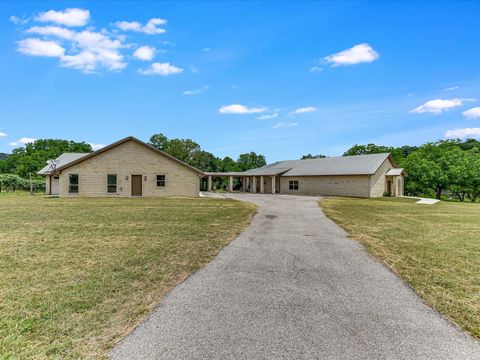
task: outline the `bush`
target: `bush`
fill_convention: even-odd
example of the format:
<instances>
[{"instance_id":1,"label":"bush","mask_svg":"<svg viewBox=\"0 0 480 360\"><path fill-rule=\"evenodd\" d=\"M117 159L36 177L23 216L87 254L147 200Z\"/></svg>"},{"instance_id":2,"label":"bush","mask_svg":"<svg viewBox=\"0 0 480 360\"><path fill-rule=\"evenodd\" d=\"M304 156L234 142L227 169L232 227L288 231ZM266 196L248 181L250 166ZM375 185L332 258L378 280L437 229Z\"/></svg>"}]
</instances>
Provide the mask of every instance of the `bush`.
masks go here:
<instances>
[{"instance_id":1,"label":"bush","mask_svg":"<svg viewBox=\"0 0 480 360\"><path fill-rule=\"evenodd\" d=\"M15 174L0 174L0 191L6 191L8 190L12 191L23 190L30 190L30 180L21 177ZM33 191L43 191L45 188L45 182L41 179L32 179Z\"/></svg>"}]
</instances>

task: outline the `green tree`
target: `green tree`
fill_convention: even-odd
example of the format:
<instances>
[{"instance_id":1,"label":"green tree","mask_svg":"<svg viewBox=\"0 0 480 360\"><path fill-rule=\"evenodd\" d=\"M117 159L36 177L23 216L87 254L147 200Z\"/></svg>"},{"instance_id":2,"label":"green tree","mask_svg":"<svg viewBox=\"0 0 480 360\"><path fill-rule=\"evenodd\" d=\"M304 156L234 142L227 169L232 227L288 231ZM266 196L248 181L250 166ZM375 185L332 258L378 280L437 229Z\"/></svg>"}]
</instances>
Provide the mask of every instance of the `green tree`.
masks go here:
<instances>
[{"instance_id":1,"label":"green tree","mask_svg":"<svg viewBox=\"0 0 480 360\"><path fill-rule=\"evenodd\" d=\"M201 150L195 152L192 156L192 160L190 164L191 165L203 171L210 172L221 171L221 160L210 153L206 151Z\"/></svg>"},{"instance_id":2,"label":"green tree","mask_svg":"<svg viewBox=\"0 0 480 360\"><path fill-rule=\"evenodd\" d=\"M368 154L385 153L390 153L393 149L390 147L372 144L368 144L366 145L355 145L353 146L344 153L343 156L362 155Z\"/></svg>"},{"instance_id":3,"label":"green tree","mask_svg":"<svg viewBox=\"0 0 480 360\"><path fill-rule=\"evenodd\" d=\"M231 158L227 156L221 160L221 166L220 171L225 172L234 172L241 171L241 170L237 162Z\"/></svg>"},{"instance_id":4,"label":"green tree","mask_svg":"<svg viewBox=\"0 0 480 360\"><path fill-rule=\"evenodd\" d=\"M92 152L92 149L90 145L84 142L79 142L57 139L40 139L32 143L26 144L25 147L16 148L12 152L4 161L4 162L0 168L4 173L14 173L22 177L27 178L30 173L35 174L46 165L47 160L55 158L66 152L81 152L83 153Z\"/></svg>"},{"instance_id":5,"label":"green tree","mask_svg":"<svg viewBox=\"0 0 480 360\"><path fill-rule=\"evenodd\" d=\"M313 155L309 153L309 154L305 155L304 154L301 158L301 160L311 159L326 158L326 156L322 154Z\"/></svg>"},{"instance_id":6,"label":"green tree","mask_svg":"<svg viewBox=\"0 0 480 360\"><path fill-rule=\"evenodd\" d=\"M475 139L466 139L465 141L461 142L459 140L459 147L463 150L467 150L476 149L480 150L480 141Z\"/></svg>"},{"instance_id":7,"label":"green tree","mask_svg":"<svg viewBox=\"0 0 480 360\"><path fill-rule=\"evenodd\" d=\"M343 155L344 156L360 155L382 153L391 153L394 159L399 166L403 166L404 161L407 157L418 149L418 147L410 146L406 145L401 147L390 147L381 145L371 144L365 145L355 145L346 151Z\"/></svg>"},{"instance_id":8,"label":"green tree","mask_svg":"<svg viewBox=\"0 0 480 360\"><path fill-rule=\"evenodd\" d=\"M256 154L256 153L252 151L252 152L239 155L237 162L238 167L241 171L245 171L251 169L261 167L265 165L266 165L266 160L264 155Z\"/></svg>"},{"instance_id":9,"label":"green tree","mask_svg":"<svg viewBox=\"0 0 480 360\"><path fill-rule=\"evenodd\" d=\"M474 203L480 196L480 147L470 150L468 156L470 157L469 164L470 170L469 168L470 174L470 188L468 194L469 199Z\"/></svg>"},{"instance_id":10,"label":"green tree","mask_svg":"<svg viewBox=\"0 0 480 360\"><path fill-rule=\"evenodd\" d=\"M193 166L194 162L198 160L199 156L197 153L201 151L200 145L190 139L168 139L165 135L161 134L156 134L150 137L149 144L150 145L171 155L178 159L187 163Z\"/></svg>"},{"instance_id":11,"label":"green tree","mask_svg":"<svg viewBox=\"0 0 480 360\"><path fill-rule=\"evenodd\" d=\"M160 133L161 134L155 134L150 137L149 144L150 145L162 151L163 151L167 152L169 144L169 142L168 138L164 135Z\"/></svg>"},{"instance_id":12,"label":"green tree","mask_svg":"<svg viewBox=\"0 0 480 360\"><path fill-rule=\"evenodd\" d=\"M458 150L458 141L448 141L439 141L435 143L428 143L421 146L406 158L404 163L405 169L408 175L405 187L407 193L414 195L423 195L433 191L438 200L443 192L449 188L453 181L452 174L454 172L453 165L456 157L459 154L454 152Z\"/></svg>"}]
</instances>

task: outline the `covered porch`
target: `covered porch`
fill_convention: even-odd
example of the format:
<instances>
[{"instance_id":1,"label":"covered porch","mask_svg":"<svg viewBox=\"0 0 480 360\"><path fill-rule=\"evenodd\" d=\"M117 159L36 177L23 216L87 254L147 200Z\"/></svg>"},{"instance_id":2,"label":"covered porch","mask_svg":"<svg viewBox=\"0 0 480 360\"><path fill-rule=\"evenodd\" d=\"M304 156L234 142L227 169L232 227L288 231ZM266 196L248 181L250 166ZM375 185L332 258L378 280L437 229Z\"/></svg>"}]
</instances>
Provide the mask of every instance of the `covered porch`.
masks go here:
<instances>
[{"instance_id":1,"label":"covered porch","mask_svg":"<svg viewBox=\"0 0 480 360\"><path fill-rule=\"evenodd\" d=\"M256 174L251 174L247 172L206 172L205 177L207 180L207 191L212 192L213 179L219 177L227 178L228 182L227 189L228 192L234 192L234 179L238 179L241 186L239 191L243 192L258 193L273 193L271 194L279 193L280 187L280 174L264 174L260 175Z\"/></svg>"},{"instance_id":2,"label":"covered porch","mask_svg":"<svg viewBox=\"0 0 480 360\"><path fill-rule=\"evenodd\" d=\"M390 169L386 174L386 186L385 191L389 196L398 197L404 195L404 179L405 173L403 168L396 168L394 169Z\"/></svg>"}]
</instances>

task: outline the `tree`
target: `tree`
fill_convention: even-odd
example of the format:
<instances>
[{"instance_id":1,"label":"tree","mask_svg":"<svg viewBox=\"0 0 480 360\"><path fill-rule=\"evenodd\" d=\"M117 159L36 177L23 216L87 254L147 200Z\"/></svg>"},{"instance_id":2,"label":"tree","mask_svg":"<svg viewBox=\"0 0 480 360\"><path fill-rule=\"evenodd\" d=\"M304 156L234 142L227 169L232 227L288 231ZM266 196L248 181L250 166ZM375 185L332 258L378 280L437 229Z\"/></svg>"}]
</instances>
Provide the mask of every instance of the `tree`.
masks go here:
<instances>
[{"instance_id":1,"label":"tree","mask_svg":"<svg viewBox=\"0 0 480 360\"><path fill-rule=\"evenodd\" d=\"M466 140L462 142L460 140L458 146L463 150L467 150L476 149L480 150L480 141L475 139L466 139Z\"/></svg>"},{"instance_id":2,"label":"tree","mask_svg":"<svg viewBox=\"0 0 480 360\"><path fill-rule=\"evenodd\" d=\"M193 166L194 159L199 156L195 154L201 151L200 145L190 139L168 139L165 135L161 134L156 134L151 137L149 143L152 146L173 156L178 159L187 163Z\"/></svg>"},{"instance_id":3,"label":"tree","mask_svg":"<svg viewBox=\"0 0 480 360\"><path fill-rule=\"evenodd\" d=\"M225 172L234 172L241 171L239 166L237 162L228 156L221 160L221 166L220 171Z\"/></svg>"},{"instance_id":4,"label":"tree","mask_svg":"<svg viewBox=\"0 0 480 360\"><path fill-rule=\"evenodd\" d=\"M401 147L390 147L381 145L370 144L366 145L355 145L346 151L342 156L362 155L369 154L386 153L390 153L396 162L399 166L403 166L403 163L407 157L418 149L418 147L410 146L406 145Z\"/></svg>"},{"instance_id":5,"label":"tree","mask_svg":"<svg viewBox=\"0 0 480 360\"><path fill-rule=\"evenodd\" d=\"M252 151L252 152L239 155L237 162L238 167L241 171L245 171L251 169L261 167L265 165L266 165L266 160L264 155L259 155Z\"/></svg>"},{"instance_id":6,"label":"tree","mask_svg":"<svg viewBox=\"0 0 480 360\"><path fill-rule=\"evenodd\" d=\"M406 192L415 195L427 194L430 190L434 192L436 198L439 199L442 193L449 188L453 181L452 176L455 156L459 156L454 153L458 149L456 141L449 140L447 141L439 141L435 143L428 143L421 146L406 158L404 163L405 169L408 175L405 186Z\"/></svg>"},{"instance_id":7,"label":"tree","mask_svg":"<svg viewBox=\"0 0 480 360\"><path fill-rule=\"evenodd\" d=\"M343 156L362 155L368 154L385 153L390 153L392 149L391 147L384 146L372 144L367 144L369 145L355 145L353 146L344 153Z\"/></svg>"},{"instance_id":8,"label":"tree","mask_svg":"<svg viewBox=\"0 0 480 360\"><path fill-rule=\"evenodd\" d=\"M190 164L200 170L210 172L221 171L221 160L216 157L212 154L205 151L201 150L196 152L192 156L192 160Z\"/></svg>"},{"instance_id":9,"label":"tree","mask_svg":"<svg viewBox=\"0 0 480 360\"><path fill-rule=\"evenodd\" d=\"M200 145L190 139L173 139L169 141L168 149L168 153L176 158L189 164L193 164L193 160L196 153L201 151Z\"/></svg>"},{"instance_id":10,"label":"tree","mask_svg":"<svg viewBox=\"0 0 480 360\"><path fill-rule=\"evenodd\" d=\"M326 158L326 156L322 154L313 155L309 153L309 154L305 155L304 154L301 158L301 160L311 159Z\"/></svg>"},{"instance_id":11,"label":"tree","mask_svg":"<svg viewBox=\"0 0 480 360\"><path fill-rule=\"evenodd\" d=\"M169 142L168 138L164 135L160 133L161 134L155 134L150 137L149 144L150 145L162 151L163 151L167 152L168 148Z\"/></svg>"},{"instance_id":12,"label":"tree","mask_svg":"<svg viewBox=\"0 0 480 360\"><path fill-rule=\"evenodd\" d=\"M470 190L472 185L472 178L474 175L472 172L472 168L469 164L475 159L472 159L469 151L463 151L458 147L456 147L451 149L444 155L448 157L449 168L447 174L449 178L450 185L449 188L453 196L457 197L459 201L464 201Z\"/></svg>"},{"instance_id":13,"label":"tree","mask_svg":"<svg viewBox=\"0 0 480 360\"><path fill-rule=\"evenodd\" d=\"M41 139L31 143L29 143L22 147L14 149L10 155L3 161L4 163L0 166L0 170L4 173L14 173L24 178L28 177L30 173L35 174L46 165L47 160L55 158L66 152L80 152L85 153L92 152L92 149L90 145L84 142L79 142L57 139Z\"/></svg>"},{"instance_id":14,"label":"tree","mask_svg":"<svg viewBox=\"0 0 480 360\"><path fill-rule=\"evenodd\" d=\"M468 192L468 196L471 201L475 202L478 197L480 197L480 146L479 148L475 148L469 151L468 150L469 161L468 159L469 164L470 180L470 187Z\"/></svg>"}]
</instances>

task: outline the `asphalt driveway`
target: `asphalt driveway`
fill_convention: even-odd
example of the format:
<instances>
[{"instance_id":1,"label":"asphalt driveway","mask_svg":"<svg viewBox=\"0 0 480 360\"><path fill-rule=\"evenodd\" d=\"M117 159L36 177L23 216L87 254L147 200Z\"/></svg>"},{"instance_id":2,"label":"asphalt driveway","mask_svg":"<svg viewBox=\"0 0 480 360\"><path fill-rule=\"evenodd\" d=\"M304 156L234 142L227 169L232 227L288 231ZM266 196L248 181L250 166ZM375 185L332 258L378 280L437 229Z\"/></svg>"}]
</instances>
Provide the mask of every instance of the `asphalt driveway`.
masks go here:
<instances>
[{"instance_id":1,"label":"asphalt driveway","mask_svg":"<svg viewBox=\"0 0 480 360\"><path fill-rule=\"evenodd\" d=\"M391 272L370 257L359 243L348 239L343 231L322 214L316 198L284 195L230 194L232 198L250 201L259 205L259 211L248 228L218 255L214 261L171 291L162 301L150 317L113 349L111 356L115 359L480 359L480 345L455 327L422 302L410 288Z\"/></svg>"}]
</instances>

